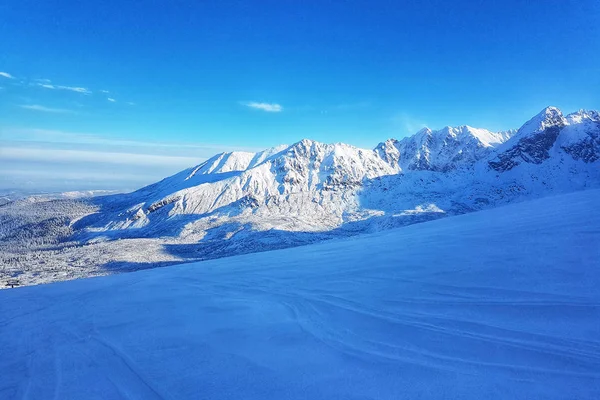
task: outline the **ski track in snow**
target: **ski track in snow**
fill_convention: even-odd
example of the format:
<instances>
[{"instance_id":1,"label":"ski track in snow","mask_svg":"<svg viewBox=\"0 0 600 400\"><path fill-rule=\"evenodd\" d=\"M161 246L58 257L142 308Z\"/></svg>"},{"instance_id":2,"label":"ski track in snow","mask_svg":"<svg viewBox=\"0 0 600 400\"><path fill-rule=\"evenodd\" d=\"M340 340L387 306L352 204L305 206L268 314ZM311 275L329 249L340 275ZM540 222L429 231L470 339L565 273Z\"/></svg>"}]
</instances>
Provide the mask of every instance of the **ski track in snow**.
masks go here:
<instances>
[{"instance_id":1,"label":"ski track in snow","mask_svg":"<svg viewBox=\"0 0 600 400\"><path fill-rule=\"evenodd\" d=\"M588 190L326 243L114 276L0 291L0 399L378 399L600 399L600 231L599 190Z\"/></svg>"}]
</instances>

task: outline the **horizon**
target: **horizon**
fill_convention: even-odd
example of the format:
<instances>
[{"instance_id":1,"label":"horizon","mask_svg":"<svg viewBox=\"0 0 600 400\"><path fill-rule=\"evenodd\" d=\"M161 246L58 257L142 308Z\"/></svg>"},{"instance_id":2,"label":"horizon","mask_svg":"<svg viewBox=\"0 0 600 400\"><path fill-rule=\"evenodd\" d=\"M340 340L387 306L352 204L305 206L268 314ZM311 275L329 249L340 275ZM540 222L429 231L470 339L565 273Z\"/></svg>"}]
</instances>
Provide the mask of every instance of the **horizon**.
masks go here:
<instances>
[{"instance_id":1,"label":"horizon","mask_svg":"<svg viewBox=\"0 0 600 400\"><path fill-rule=\"evenodd\" d=\"M5 18L0 33L4 39L0 45L0 189L52 191L103 190L133 190L195 165L222 151L256 151L305 138L327 143L340 142L371 149L384 140L410 136L426 125L432 129L464 125L496 131L515 130L550 103L567 113L582 109L600 109L600 46L600 3L592 0L559 2L545 7L516 0L498 4L432 1L400 5L393 1L311 2L295 5L272 2L219 2L166 4L146 1L143 6L110 0L99 5L72 1L42 3L12 1L0 7Z\"/></svg>"}]
</instances>

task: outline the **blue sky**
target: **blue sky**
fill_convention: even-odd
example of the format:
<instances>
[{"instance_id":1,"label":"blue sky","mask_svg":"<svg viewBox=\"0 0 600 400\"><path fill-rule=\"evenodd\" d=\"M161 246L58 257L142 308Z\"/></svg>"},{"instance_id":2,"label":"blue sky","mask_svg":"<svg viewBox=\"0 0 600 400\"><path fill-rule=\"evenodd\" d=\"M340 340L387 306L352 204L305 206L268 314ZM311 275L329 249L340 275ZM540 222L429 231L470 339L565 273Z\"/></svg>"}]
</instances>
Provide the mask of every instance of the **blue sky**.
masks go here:
<instances>
[{"instance_id":1,"label":"blue sky","mask_svg":"<svg viewBox=\"0 0 600 400\"><path fill-rule=\"evenodd\" d=\"M410 135L423 126L468 125L496 130L516 128L548 104L568 112L581 108L600 109L600 3L596 0L566 1L290 1L56 1L8 0L0 3L0 140L0 189L9 187L48 190L70 190L96 188L132 189L194 164L219 151L239 149L253 150L307 138L328 142L340 141L369 148L388 138Z\"/></svg>"}]
</instances>

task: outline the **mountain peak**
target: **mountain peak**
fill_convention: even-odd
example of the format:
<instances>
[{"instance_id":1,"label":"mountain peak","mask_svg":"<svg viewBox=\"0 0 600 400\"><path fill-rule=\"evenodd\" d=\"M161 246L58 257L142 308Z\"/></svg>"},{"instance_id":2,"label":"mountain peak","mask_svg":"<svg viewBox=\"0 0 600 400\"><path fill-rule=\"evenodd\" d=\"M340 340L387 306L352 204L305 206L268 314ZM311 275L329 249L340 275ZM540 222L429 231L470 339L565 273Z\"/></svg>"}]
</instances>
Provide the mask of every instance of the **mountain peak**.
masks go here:
<instances>
[{"instance_id":1,"label":"mountain peak","mask_svg":"<svg viewBox=\"0 0 600 400\"><path fill-rule=\"evenodd\" d=\"M305 138L295 143L288 147L287 151L287 155L292 157L301 156L305 156L309 157L320 151L328 145L309 139Z\"/></svg>"},{"instance_id":2,"label":"mountain peak","mask_svg":"<svg viewBox=\"0 0 600 400\"><path fill-rule=\"evenodd\" d=\"M517 132L516 136L522 137L536 134L545 130L551 127L561 127L567 125L567 121L560 110L556 107L548 106L541 111L535 116L524 124Z\"/></svg>"},{"instance_id":3,"label":"mountain peak","mask_svg":"<svg viewBox=\"0 0 600 400\"><path fill-rule=\"evenodd\" d=\"M304 138L297 142L292 145L293 147L298 146L309 147L313 145L314 144L319 143L311 139L305 138Z\"/></svg>"},{"instance_id":4,"label":"mountain peak","mask_svg":"<svg viewBox=\"0 0 600 400\"><path fill-rule=\"evenodd\" d=\"M541 114L543 113L547 115L552 114L558 114L562 115L562 114L561 110L557 107L552 106L548 106L544 108L540 113Z\"/></svg>"},{"instance_id":5,"label":"mountain peak","mask_svg":"<svg viewBox=\"0 0 600 400\"><path fill-rule=\"evenodd\" d=\"M540 164L551 157L550 153L562 130L569 125L569 121L565 118L560 110L555 107L547 107L523 125L517 132L513 139L508 141L500 148L496 158L487 163L494 170L501 172L507 171L515 167L524 162L531 164Z\"/></svg>"},{"instance_id":6,"label":"mountain peak","mask_svg":"<svg viewBox=\"0 0 600 400\"><path fill-rule=\"evenodd\" d=\"M562 118L564 116L563 115L560 109L556 107L550 106L548 106L539 112L534 118L535 119L543 120L546 121L550 121Z\"/></svg>"},{"instance_id":7,"label":"mountain peak","mask_svg":"<svg viewBox=\"0 0 600 400\"><path fill-rule=\"evenodd\" d=\"M430 135L433 131L428 127L424 127L421 129L414 135L412 136L423 135Z\"/></svg>"}]
</instances>

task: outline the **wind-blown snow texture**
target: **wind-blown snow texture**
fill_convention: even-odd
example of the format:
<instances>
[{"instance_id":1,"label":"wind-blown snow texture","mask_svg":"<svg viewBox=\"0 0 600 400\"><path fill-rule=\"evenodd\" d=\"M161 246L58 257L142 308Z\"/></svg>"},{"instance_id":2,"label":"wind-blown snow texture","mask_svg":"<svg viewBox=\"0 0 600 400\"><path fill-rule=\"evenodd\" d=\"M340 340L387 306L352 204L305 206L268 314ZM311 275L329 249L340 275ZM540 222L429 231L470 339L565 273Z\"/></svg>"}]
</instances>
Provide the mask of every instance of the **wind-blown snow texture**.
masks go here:
<instances>
[{"instance_id":1,"label":"wind-blown snow texture","mask_svg":"<svg viewBox=\"0 0 600 400\"><path fill-rule=\"evenodd\" d=\"M308 140L255 153L236 152L219 154L201 164L132 193L99 197L88 201L56 200L49 202L25 199L0 206L0 261L6 266L0 277L18 275L24 284L28 284L117 272L301 245L322 240L408 225L418 222L490 208L509 203L556 194L600 187L600 117L597 111L581 111L564 116L557 108L547 107L517 130L497 133L465 126L434 131L427 128L408 138L383 142L371 151L342 144L325 144ZM53 214L48 210L64 210Z\"/></svg>"},{"instance_id":2,"label":"wind-blown snow texture","mask_svg":"<svg viewBox=\"0 0 600 400\"><path fill-rule=\"evenodd\" d=\"M347 399L600 399L600 190L589 190L531 201L376 233L311 245L107 277L0 291L0 398L5 399Z\"/></svg>"}]
</instances>

